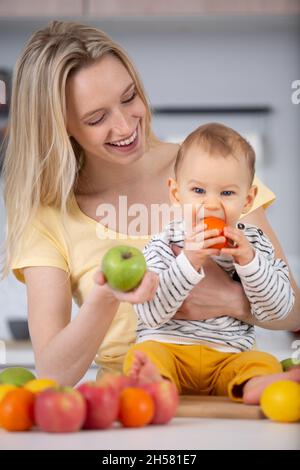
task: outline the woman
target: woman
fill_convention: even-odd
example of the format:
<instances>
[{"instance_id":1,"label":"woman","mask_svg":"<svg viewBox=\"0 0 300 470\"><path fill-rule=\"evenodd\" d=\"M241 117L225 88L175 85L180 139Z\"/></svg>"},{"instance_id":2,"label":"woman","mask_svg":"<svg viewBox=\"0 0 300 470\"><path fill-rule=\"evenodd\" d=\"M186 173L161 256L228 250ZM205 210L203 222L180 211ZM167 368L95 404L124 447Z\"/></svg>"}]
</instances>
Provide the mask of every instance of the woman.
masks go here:
<instances>
[{"instance_id":1,"label":"woman","mask_svg":"<svg viewBox=\"0 0 300 470\"><path fill-rule=\"evenodd\" d=\"M62 384L75 384L84 374L95 357L102 370L120 369L127 348L134 340L135 317L129 303L145 301L156 288L156 277L148 272L138 290L115 298L97 269L107 249L122 242L142 249L151 233L138 237L124 234L119 224L109 220L106 227L97 223L97 206L105 204L115 208L118 221L118 195L126 195L128 208L137 203L143 204L149 211L154 204L169 203L166 181L172 174L178 145L159 142L152 134L150 128L150 111L144 91L135 69L124 51L102 32L83 25L55 21L48 27L34 34L27 45L17 64L13 87L9 139L4 167L5 197L8 230L6 271L11 268L18 279L26 283L28 302L29 327L39 375L52 377ZM211 260L206 267L207 276L200 289L196 288L177 314L177 318L210 318L219 312L253 322L246 299L240 285L230 279ZM259 183L259 195L255 209L245 220L261 227L269 236L276 248L278 257L283 257L280 246L265 217L262 206L270 203L270 192ZM297 313L298 298L294 310L287 318L275 324L261 326L282 329L297 329L300 325ZM71 322L71 304L72 294L80 307L77 317ZM213 296L217 285L219 295L217 299Z\"/></svg>"}]
</instances>

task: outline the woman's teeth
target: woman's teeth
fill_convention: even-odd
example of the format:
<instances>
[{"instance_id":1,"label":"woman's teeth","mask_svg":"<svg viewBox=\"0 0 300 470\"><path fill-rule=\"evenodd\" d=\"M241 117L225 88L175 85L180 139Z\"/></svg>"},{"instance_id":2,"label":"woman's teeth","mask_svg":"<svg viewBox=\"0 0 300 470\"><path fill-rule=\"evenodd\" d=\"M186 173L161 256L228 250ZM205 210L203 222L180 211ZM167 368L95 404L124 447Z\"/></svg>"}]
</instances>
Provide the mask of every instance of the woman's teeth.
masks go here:
<instances>
[{"instance_id":1,"label":"woman's teeth","mask_svg":"<svg viewBox=\"0 0 300 470\"><path fill-rule=\"evenodd\" d=\"M129 145L136 139L137 135L137 130L135 130L131 137L127 138L129 139L119 141L117 142L110 142L110 145L120 146L124 146Z\"/></svg>"}]
</instances>

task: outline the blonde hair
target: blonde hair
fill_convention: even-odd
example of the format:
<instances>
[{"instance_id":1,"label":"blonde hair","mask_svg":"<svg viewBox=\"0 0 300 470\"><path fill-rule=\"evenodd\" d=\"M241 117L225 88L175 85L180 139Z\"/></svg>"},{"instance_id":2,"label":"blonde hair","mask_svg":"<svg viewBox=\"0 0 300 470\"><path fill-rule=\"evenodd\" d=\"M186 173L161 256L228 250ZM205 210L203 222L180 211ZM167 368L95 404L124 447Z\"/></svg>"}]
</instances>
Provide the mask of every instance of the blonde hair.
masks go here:
<instances>
[{"instance_id":1,"label":"blonde hair","mask_svg":"<svg viewBox=\"0 0 300 470\"><path fill-rule=\"evenodd\" d=\"M138 94L146 107L146 139L150 142L152 135L150 130L151 112L141 81L131 61L123 49L102 31L79 23L54 21L45 28L34 33L25 48L16 65L13 81L9 128L7 146L3 169L4 183L4 195L7 219L3 275L6 275L11 266L12 256L16 257L21 249L20 243L23 231L31 222L39 207L49 205L57 207L63 212L67 210L67 204L84 158L84 151L74 139L70 141L66 128L66 98L65 94L67 79L73 73L108 54L112 54L120 60L135 83Z\"/></svg>"},{"instance_id":2,"label":"blonde hair","mask_svg":"<svg viewBox=\"0 0 300 470\"><path fill-rule=\"evenodd\" d=\"M187 152L194 144L198 145L211 156L219 155L225 158L229 156L232 156L236 158L245 158L249 171L250 184L252 183L255 172L255 153L249 142L233 129L222 124L216 123L209 123L199 127L194 131L188 135L180 147L177 156L175 164L175 175L178 176L181 165Z\"/></svg>"}]
</instances>

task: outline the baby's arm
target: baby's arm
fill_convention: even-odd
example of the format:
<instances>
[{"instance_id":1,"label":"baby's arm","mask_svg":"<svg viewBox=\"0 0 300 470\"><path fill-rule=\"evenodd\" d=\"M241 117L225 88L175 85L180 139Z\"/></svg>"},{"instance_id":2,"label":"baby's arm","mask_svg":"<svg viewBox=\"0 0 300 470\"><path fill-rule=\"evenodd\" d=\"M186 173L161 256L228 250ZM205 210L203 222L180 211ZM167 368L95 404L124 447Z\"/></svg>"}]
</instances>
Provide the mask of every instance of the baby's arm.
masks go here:
<instances>
[{"instance_id":1,"label":"baby's arm","mask_svg":"<svg viewBox=\"0 0 300 470\"><path fill-rule=\"evenodd\" d=\"M283 260L275 258L274 249L271 243L261 230L254 227L247 227L245 230L248 240L255 249L254 257L248 264L242 265L236 263L235 267L251 306L252 313L260 322L281 320L290 312L293 307L294 301L294 293L290 283L289 272L287 267Z\"/></svg>"},{"instance_id":2,"label":"baby's arm","mask_svg":"<svg viewBox=\"0 0 300 470\"><path fill-rule=\"evenodd\" d=\"M203 279L204 275L203 269L198 272L195 270L183 252L176 258L168 243L162 239L161 235L156 235L151 241L144 251L144 255L146 260L148 269L155 272L159 277L159 284L156 292L152 300L133 305L136 312L143 323L149 328L157 328L171 319L195 285Z\"/></svg>"}]
</instances>

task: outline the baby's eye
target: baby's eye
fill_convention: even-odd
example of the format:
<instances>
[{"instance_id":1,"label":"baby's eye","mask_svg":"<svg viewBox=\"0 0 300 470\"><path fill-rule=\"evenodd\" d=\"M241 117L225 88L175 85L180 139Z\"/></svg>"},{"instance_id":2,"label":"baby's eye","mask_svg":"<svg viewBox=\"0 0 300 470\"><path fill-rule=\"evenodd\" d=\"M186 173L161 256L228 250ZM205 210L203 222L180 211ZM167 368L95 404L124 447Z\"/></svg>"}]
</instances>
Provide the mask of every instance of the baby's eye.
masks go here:
<instances>
[{"instance_id":1,"label":"baby's eye","mask_svg":"<svg viewBox=\"0 0 300 470\"><path fill-rule=\"evenodd\" d=\"M204 194L205 192L206 191L202 188L201 188L196 187L192 188L192 191L198 194Z\"/></svg>"},{"instance_id":2,"label":"baby's eye","mask_svg":"<svg viewBox=\"0 0 300 470\"><path fill-rule=\"evenodd\" d=\"M235 193L234 191L226 190L227 191L223 191L222 190L221 195L228 196L234 195Z\"/></svg>"}]
</instances>

